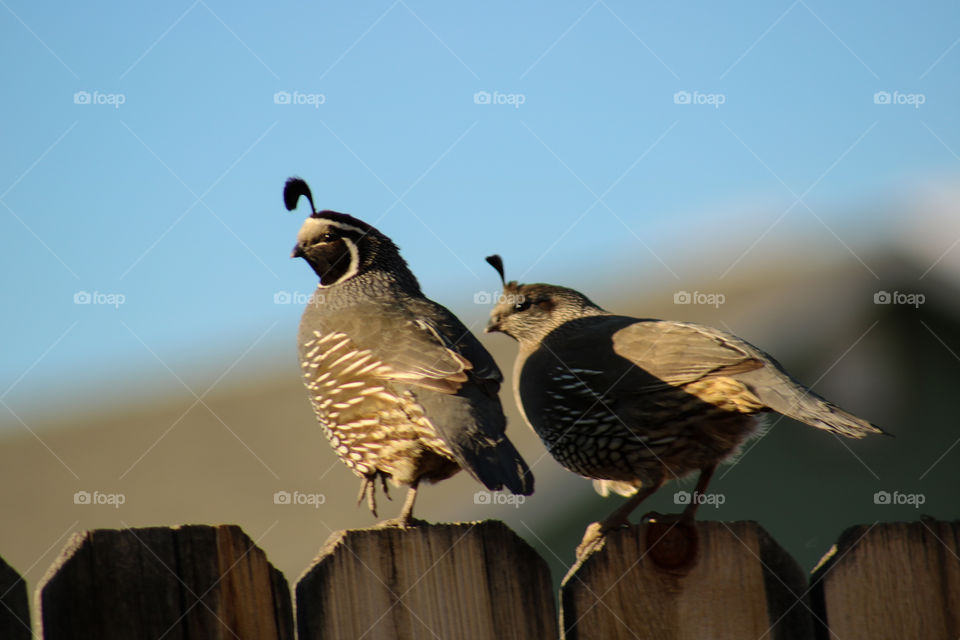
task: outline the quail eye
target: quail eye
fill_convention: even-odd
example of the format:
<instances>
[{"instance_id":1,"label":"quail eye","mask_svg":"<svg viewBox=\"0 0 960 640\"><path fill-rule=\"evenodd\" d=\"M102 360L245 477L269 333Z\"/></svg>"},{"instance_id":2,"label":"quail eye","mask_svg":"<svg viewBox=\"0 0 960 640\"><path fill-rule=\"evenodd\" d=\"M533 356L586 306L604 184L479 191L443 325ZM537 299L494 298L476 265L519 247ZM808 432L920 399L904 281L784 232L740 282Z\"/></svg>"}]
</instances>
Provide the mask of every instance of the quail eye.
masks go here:
<instances>
[{"instance_id":1,"label":"quail eye","mask_svg":"<svg viewBox=\"0 0 960 640\"><path fill-rule=\"evenodd\" d=\"M529 299L524 299L514 304L514 312L520 312L524 311L530 307L532 303Z\"/></svg>"},{"instance_id":2,"label":"quail eye","mask_svg":"<svg viewBox=\"0 0 960 640\"><path fill-rule=\"evenodd\" d=\"M316 242L321 243L328 243L336 240L336 236L331 233L323 233L318 236Z\"/></svg>"}]
</instances>

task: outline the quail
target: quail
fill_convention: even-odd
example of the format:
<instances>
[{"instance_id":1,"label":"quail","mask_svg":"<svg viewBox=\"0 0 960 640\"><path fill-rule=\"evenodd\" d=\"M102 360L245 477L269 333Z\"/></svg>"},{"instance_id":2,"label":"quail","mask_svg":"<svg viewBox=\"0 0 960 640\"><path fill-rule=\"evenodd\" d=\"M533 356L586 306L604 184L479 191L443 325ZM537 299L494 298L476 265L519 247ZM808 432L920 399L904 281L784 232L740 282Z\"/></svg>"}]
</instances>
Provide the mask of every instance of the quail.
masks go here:
<instances>
[{"instance_id":1,"label":"quail","mask_svg":"<svg viewBox=\"0 0 960 640\"><path fill-rule=\"evenodd\" d=\"M492 311L486 332L503 332L520 343L514 371L514 392L522 414L556 460L567 469L593 480L596 490L606 497L610 490L630 498L607 518L590 526L577 552L580 558L599 544L607 530L628 524L628 515L668 480L700 471L694 496L703 496L716 466L737 452L740 445L759 428L759 415L773 411L820 429L855 439L882 432L880 428L837 407L797 382L768 354L732 334L693 323L628 317L607 312L578 291L548 284L520 284L506 281L500 256L487 257L503 282L503 294ZM691 524L699 502L693 498L676 521Z\"/></svg>"},{"instance_id":2,"label":"quail","mask_svg":"<svg viewBox=\"0 0 960 640\"><path fill-rule=\"evenodd\" d=\"M504 487L517 494L528 495L533 491L533 475L505 433L506 421L498 395L503 376L489 353L453 313L425 296L395 244L374 227L348 214L315 209L309 186L300 178L288 179L283 193L286 209L293 210L302 196L306 196L312 210L298 234L292 257L304 258L320 280L302 316L298 339L301 367L316 417L339 458L362 479L359 501L365 499L376 518L376 480L389 498L386 481L410 487L397 525L413 524L412 512L418 483L443 481L463 469L493 492Z\"/></svg>"}]
</instances>

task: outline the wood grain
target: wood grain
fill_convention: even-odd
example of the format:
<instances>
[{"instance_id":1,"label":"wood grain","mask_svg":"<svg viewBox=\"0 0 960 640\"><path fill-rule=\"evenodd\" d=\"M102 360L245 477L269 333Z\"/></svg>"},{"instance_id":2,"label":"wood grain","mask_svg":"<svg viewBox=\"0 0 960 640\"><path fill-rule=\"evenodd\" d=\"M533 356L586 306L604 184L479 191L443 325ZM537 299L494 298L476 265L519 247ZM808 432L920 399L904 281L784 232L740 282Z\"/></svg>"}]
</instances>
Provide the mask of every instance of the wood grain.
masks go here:
<instances>
[{"instance_id":1,"label":"wood grain","mask_svg":"<svg viewBox=\"0 0 960 640\"><path fill-rule=\"evenodd\" d=\"M804 598L807 578L793 559L755 522L698 522L695 529L678 523L652 523L611 531L603 545L572 568L561 585L561 629L568 640L610 639L717 640L750 638L780 640L811 639L813 631L808 605Z\"/></svg>"},{"instance_id":2,"label":"wood grain","mask_svg":"<svg viewBox=\"0 0 960 640\"><path fill-rule=\"evenodd\" d=\"M290 590L282 574L270 565L264 554L239 527L229 525L213 526L194 525L174 528L160 527L116 530L104 529L75 534L42 581L37 593L45 640L73 638L124 639L135 638L193 639L233 639L294 640Z\"/></svg>"},{"instance_id":3,"label":"wood grain","mask_svg":"<svg viewBox=\"0 0 960 640\"><path fill-rule=\"evenodd\" d=\"M333 533L313 565L296 585L298 637L302 640L349 638L380 639L446 638L471 639L528 638L557 638L556 613L549 571L544 561L520 538L500 521L486 521L477 523L426 525L407 529L389 528L344 531Z\"/></svg>"},{"instance_id":4,"label":"wood grain","mask_svg":"<svg viewBox=\"0 0 960 640\"><path fill-rule=\"evenodd\" d=\"M960 522L946 522L924 519L919 522L858 525L846 530L813 573L811 597L820 620L829 625L829 633L821 624L817 637L886 639L921 638L940 638L954 640L960 637Z\"/></svg>"}]
</instances>

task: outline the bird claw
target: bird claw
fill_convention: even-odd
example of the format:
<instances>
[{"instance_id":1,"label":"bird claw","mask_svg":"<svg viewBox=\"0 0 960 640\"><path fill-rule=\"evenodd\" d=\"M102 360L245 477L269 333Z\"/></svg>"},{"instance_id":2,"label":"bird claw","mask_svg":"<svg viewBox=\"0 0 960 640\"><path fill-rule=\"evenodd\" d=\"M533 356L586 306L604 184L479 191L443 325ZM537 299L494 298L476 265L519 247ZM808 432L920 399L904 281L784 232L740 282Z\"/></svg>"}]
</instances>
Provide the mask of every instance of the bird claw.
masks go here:
<instances>
[{"instance_id":1,"label":"bird claw","mask_svg":"<svg viewBox=\"0 0 960 640\"><path fill-rule=\"evenodd\" d=\"M599 522L593 522L586 529L582 540L576 550L576 557L578 561L582 560L596 550L603 546L606 531L603 527L603 523Z\"/></svg>"},{"instance_id":2,"label":"bird claw","mask_svg":"<svg viewBox=\"0 0 960 640\"><path fill-rule=\"evenodd\" d=\"M630 523L624 520L617 520L613 521L604 521L591 523L586 529L583 539L576 549L576 556L578 561L583 559L587 556L603 547L607 533L615 529L629 527Z\"/></svg>"},{"instance_id":3,"label":"bird claw","mask_svg":"<svg viewBox=\"0 0 960 640\"><path fill-rule=\"evenodd\" d=\"M392 502L392 498L389 493L389 490L387 482L387 478L386 474L379 474L381 482L381 486L384 494L387 499Z\"/></svg>"},{"instance_id":4,"label":"bird claw","mask_svg":"<svg viewBox=\"0 0 960 640\"><path fill-rule=\"evenodd\" d=\"M358 506L366 500L369 508L374 517L378 517L376 498L376 481L379 476L383 492L387 499L392 502L387 482L387 474L378 471L372 475L364 477L361 482L361 486L357 501Z\"/></svg>"}]
</instances>

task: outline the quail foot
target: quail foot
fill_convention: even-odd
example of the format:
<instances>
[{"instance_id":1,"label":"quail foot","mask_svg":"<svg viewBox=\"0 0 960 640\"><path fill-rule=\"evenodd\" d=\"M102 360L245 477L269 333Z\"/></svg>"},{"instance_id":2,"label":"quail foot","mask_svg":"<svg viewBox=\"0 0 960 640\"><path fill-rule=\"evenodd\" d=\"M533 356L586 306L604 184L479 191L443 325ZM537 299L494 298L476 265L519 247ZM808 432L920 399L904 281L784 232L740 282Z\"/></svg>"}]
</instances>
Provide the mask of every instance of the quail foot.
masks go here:
<instances>
[{"instance_id":1,"label":"quail foot","mask_svg":"<svg viewBox=\"0 0 960 640\"><path fill-rule=\"evenodd\" d=\"M610 529L628 524L628 515L668 480L700 471L695 496L703 495L717 465L737 452L741 444L758 429L758 417L772 411L841 436L859 438L883 431L878 427L837 407L790 377L771 356L732 334L698 324L614 315L573 289L546 284L521 284L505 281L500 256L486 258L499 272L505 293L492 311L486 331L506 333L520 343L514 370L514 392L522 414L553 456L565 469L594 480L595 489L604 496L612 491L630 498L602 522L591 524L577 552L580 557L596 545ZM680 516L656 517L691 524L699 502L693 498Z\"/></svg>"},{"instance_id":2,"label":"quail foot","mask_svg":"<svg viewBox=\"0 0 960 640\"><path fill-rule=\"evenodd\" d=\"M376 496L378 481L386 494L386 480L410 487L400 517L388 522L403 526L413 524L413 504L419 483L441 481L464 469L492 492L505 487L515 494L531 495L534 476L505 434L506 420L497 394L503 377L491 356L451 311L425 297L395 244L376 228L348 214L315 210L309 186L300 178L288 179L283 192L285 207L293 211L301 197L306 197L312 210L298 234L292 257L304 258L320 280L302 316L298 340L302 373L316 417L340 460L361 478L360 501L366 498L371 512L377 517Z\"/></svg>"}]
</instances>

